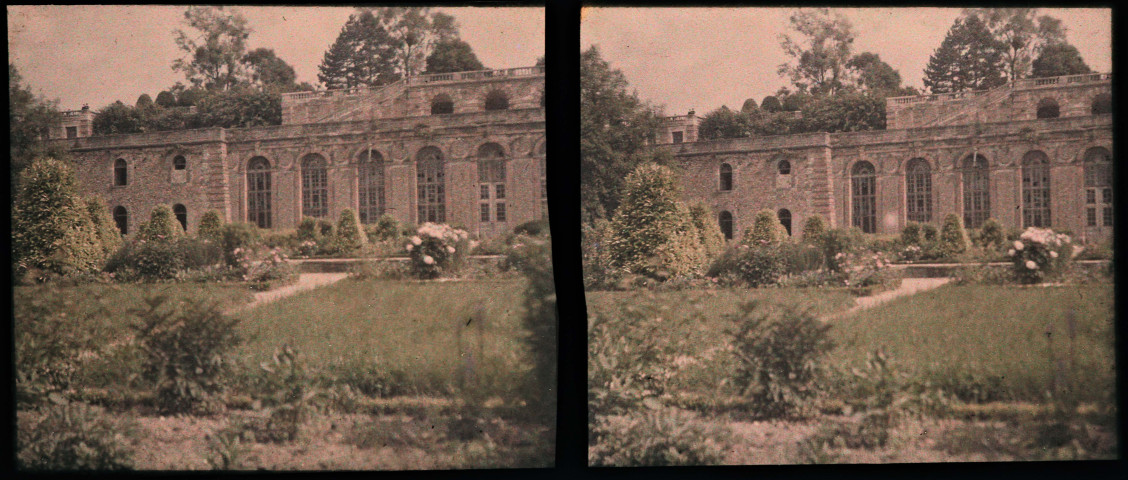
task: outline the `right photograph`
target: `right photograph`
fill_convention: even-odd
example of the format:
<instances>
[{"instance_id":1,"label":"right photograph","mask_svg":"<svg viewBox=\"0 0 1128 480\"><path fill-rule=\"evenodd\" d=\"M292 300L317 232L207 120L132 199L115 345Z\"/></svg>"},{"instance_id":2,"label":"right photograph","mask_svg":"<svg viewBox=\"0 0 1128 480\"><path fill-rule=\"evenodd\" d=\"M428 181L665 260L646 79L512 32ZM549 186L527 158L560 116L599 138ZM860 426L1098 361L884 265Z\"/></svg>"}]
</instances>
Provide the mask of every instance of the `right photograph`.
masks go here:
<instances>
[{"instance_id":1,"label":"right photograph","mask_svg":"<svg viewBox=\"0 0 1128 480\"><path fill-rule=\"evenodd\" d=\"M589 466L963 462L1117 459L1118 453L1113 250L1113 109L1111 9L1034 8L585 8L581 14L581 201L583 276L587 306Z\"/></svg>"}]
</instances>

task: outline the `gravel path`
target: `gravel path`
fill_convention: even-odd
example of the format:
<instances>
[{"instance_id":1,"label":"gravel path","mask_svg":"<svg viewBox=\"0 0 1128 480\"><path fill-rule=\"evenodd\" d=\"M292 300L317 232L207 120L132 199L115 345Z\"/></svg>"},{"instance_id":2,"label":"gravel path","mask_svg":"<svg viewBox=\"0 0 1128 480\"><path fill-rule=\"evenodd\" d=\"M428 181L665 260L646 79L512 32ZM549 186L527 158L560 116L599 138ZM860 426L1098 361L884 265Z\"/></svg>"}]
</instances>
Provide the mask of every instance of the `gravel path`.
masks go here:
<instances>
[{"instance_id":1,"label":"gravel path","mask_svg":"<svg viewBox=\"0 0 1128 480\"><path fill-rule=\"evenodd\" d=\"M951 278L904 278L899 288L887 291L872 296L856 298L855 306L846 311L827 317L823 320L831 320L841 318L852 314L864 309L871 308L902 296L914 294L939 287L951 281Z\"/></svg>"},{"instance_id":2,"label":"gravel path","mask_svg":"<svg viewBox=\"0 0 1128 480\"><path fill-rule=\"evenodd\" d=\"M288 286L264 292L257 292L254 299L251 303L233 309L232 312L252 308L284 298L306 290L332 284L347 277L348 273L304 273L299 276L298 282Z\"/></svg>"}]
</instances>

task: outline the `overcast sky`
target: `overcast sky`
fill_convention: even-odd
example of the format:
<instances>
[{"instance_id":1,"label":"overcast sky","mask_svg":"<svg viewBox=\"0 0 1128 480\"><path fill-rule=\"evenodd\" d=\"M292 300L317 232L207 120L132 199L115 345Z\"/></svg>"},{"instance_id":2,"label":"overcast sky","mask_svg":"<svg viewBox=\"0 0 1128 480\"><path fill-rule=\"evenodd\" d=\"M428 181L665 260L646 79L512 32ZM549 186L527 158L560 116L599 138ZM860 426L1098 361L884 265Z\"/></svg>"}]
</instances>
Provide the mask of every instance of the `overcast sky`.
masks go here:
<instances>
[{"instance_id":1,"label":"overcast sky","mask_svg":"<svg viewBox=\"0 0 1128 480\"><path fill-rule=\"evenodd\" d=\"M171 63L182 54L175 45L173 30L182 27L184 7L166 6L7 6L9 62L16 65L26 85L50 99L60 99L60 109L78 109L84 102L96 109L118 100L132 104L142 92L153 96L179 81L186 82L182 73L171 71ZM248 49L263 47L274 49L276 54L295 68L298 80L317 84L317 68L325 52L336 38L353 8L343 7L234 7L245 16L252 31L247 44ZM440 8L434 9L453 15L460 25L461 37L471 45L479 59L489 68L512 68L532 65L545 51L544 8Z\"/></svg>"},{"instance_id":2,"label":"overcast sky","mask_svg":"<svg viewBox=\"0 0 1128 480\"><path fill-rule=\"evenodd\" d=\"M582 13L581 48L598 45L604 59L622 71L640 97L657 105L666 105L666 114L684 114L692 107L702 114L724 105L738 110L747 98L755 98L757 102L791 82L777 74L778 65L789 62L780 45L779 35L790 32L788 18L794 9L774 8L585 8ZM861 9L831 9L842 13L853 24L856 35L853 52L874 52L901 74L903 84L922 88L923 70L930 56L939 45L961 9L921 8L865 8ZM1063 20L1067 40L1077 48L1090 68L1100 72L1111 72L1111 9L1040 9L1039 14L1047 14Z\"/></svg>"}]
</instances>

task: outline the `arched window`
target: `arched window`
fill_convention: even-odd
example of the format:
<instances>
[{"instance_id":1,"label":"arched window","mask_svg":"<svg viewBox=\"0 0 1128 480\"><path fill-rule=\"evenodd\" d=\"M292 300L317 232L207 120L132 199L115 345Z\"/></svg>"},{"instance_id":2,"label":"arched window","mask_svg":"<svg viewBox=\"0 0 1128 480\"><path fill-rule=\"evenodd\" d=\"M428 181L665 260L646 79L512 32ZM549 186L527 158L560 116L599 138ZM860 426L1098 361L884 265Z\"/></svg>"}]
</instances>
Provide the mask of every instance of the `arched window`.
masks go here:
<instances>
[{"instance_id":1,"label":"arched window","mask_svg":"<svg viewBox=\"0 0 1128 480\"><path fill-rule=\"evenodd\" d=\"M1093 98L1091 106L1091 115L1109 114L1112 113L1111 93L1102 93Z\"/></svg>"},{"instance_id":2,"label":"arched window","mask_svg":"<svg viewBox=\"0 0 1128 480\"><path fill-rule=\"evenodd\" d=\"M777 214L779 221L784 227L789 237L792 233L792 219L791 212L787 209L780 209Z\"/></svg>"},{"instance_id":3,"label":"arched window","mask_svg":"<svg viewBox=\"0 0 1128 480\"><path fill-rule=\"evenodd\" d=\"M721 211L718 217L719 225L721 231L726 241L733 239L733 215L728 211Z\"/></svg>"},{"instance_id":4,"label":"arched window","mask_svg":"<svg viewBox=\"0 0 1128 480\"><path fill-rule=\"evenodd\" d=\"M722 163L720 166L719 175L720 191L731 191L733 187L733 173L731 165L727 163Z\"/></svg>"},{"instance_id":5,"label":"arched window","mask_svg":"<svg viewBox=\"0 0 1128 480\"><path fill-rule=\"evenodd\" d=\"M862 161L855 164L852 170L851 180L852 216L852 225L858 227L865 233L876 233L876 176L874 167L870 162Z\"/></svg>"},{"instance_id":6,"label":"arched window","mask_svg":"<svg viewBox=\"0 0 1128 480\"><path fill-rule=\"evenodd\" d=\"M990 189L988 163L986 158L981 155L969 156L964 159L962 164L963 172L963 194L964 222L966 228L979 228L986 219L990 217Z\"/></svg>"},{"instance_id":7,"label":"arched window","mask_svg":"<svg viewBox=\"0 0 1128 480\"><path fill-rule=\"evenodd\" d=\"M128 172L126 160L118 158L120 159L115 160L114 167L114 186L124 186L128 184Z\"/></svg>"},{"instance_id":8,"label":"arched window","mask_svg":"<svg viewBox=\"0 0 1128 480\"><path fill-rule=\"evenodd\" d=\"M1058 118L1060 115L1060 109L1058 104L1053 98L1044 98L1038 103L1036 116L1040 119L1049 118Z\"/></svg>"},{"instance_id":9,"label":"arched window","mask_svg":"<svg viewBox=\"0 0 1128 480\"><path fill-rule=\"evenodd\" d=\"M431 106L431 115L451 114L454 110L453 106L453 102L449 96L445 94L439 94L432 99Z\"/></svg>"},{"instance_id":10,"label":"arched window","mask_svg":"<svg viewBox=\"0 0 1128 480\"><path fill-rule=\"evenodd\" d=\"M328 213L328 192L327 167L325 159L320 154L309 154L304 157L301 162L302 206L302 215L315 218L326 217Z\"/></svg>"},{"instance_id":11,"label":"arched window","mask_svg":"<svg viewBox=\"0 0 1128 480\"><path fill-rule=\"evenodd\" d=\"M488 111L497 110L504 110L509 109L509 99L507 94L501 90L493 90L487 94L484 105L484 109Z\"/></svg>"},{"instance_id":12,"label":"arched window","mask_svg":"<svg viewBox=\"0 0 1128 480\"><path fill-rule=\"evenodd\" d=\"M480 222L484 224L495 223L502 223L507 221L506 200L506 164L502 147L495 143L488 143L479 147L477 156L480 202Z\"/></svg>"},{"instance_id":13,"label":"arched window","mask_svg":"<svg viewBox=\"0 0 1128 480\"><path fill-rule=\"evenodd\" d=\"M418 223L426 222L445 223L445 192L444 169L442 152L437 147L425 147L416 154Z\"/></svg>"},{"instance_id":14,"label":"arched window","mask_svg":"<svg viewBox=\"0 0 1128 480\"><path fill-rule=\"evenodd\" d=\"M906 186L906 217L908 221L925 223L931 221L932 205L930 166L926 159L920 158L914 158L907 163L905 176Z\"/></svg>"},{"instance_id":15,"label":"arched window","mask_svg":"<svg viewBox=\"0 0 1128 480\"><path fill-rule=\"evenodd\" d=\"M778 171L780 175L789 175L791 172L791 166L789 160L780 160L778 166Z\"/></svg>"},{"instance_id":16,"label":"arched window","mask_svg":"<svg viewBox=\"0 0 1128 480\"><path fill-rule=\"evenodd\" d=\"M1032 151L1023 156L1021 175L1022 179L1023 227L1051 227L1050 186L1050 169L1049 160L1046 154L1040 151Z\"/></svg>"},{"instance_id":17,"label":"arched window","mask_svg":"<svg viewBox=\"0 0 1128 480\"><path fill-rule=\"evenodd\" d=\"M358 186L358 214L360 222L365 224L374 223L384 214L385 204L384 177L384 165L382 156L377 150L367 150L362 152L358 158L357 168Z\"/></svg>"},{"instance_id":18,"label":"arched window","mask_svg":"<svg viewBox=\"0 0 1128 480\"><path fill-rule=\"evenodd\" d=\"M174 170L181 171L186 170L186 158L182 155L177 155L173 160L173 164Z\"/></svg>"},{"instance_id":19,"label":"arched window","mask_svg":"<svg viewBox=\"0 0 1128 480\"><path fill-rule=\"evenodd\" d=\"M123 206L116 206L113 211L113 218L117 227L122 235L128 235L128 214L127 209Z\"/></svg>"},{"instance_id":20,"label":"arched window","mask_svg":"<svg viewBox=\"0 0 1128 480\"><path fill-rule=\"evenodd\" d=\"M173 158L172 163L173 169L171 173L171 182L175 184L186 183L187 181L187 165L186 158L182 155L178 155Z\"/></svg>"},{"instance_id":21,"label":"arched window","mask_svg":"<svg viewBox=\"0 0 1128 480\"><path fill-rule=\"evenodd\" d=\"M271 174L269 161L262 156L253 158L248 162L247 173L247 220L261 228L271 228L272 223L271 206Z\"/></svg>"},{"instance_id":22,"label":"arched window","mask_svg":"<svg viewBox=\"0 0 1128 480\"><path fill-rule=\"evenodd\" d=\"M175 204L172 209L176 219L181 225L183 230L187 232L187 210L185 206L181 204Z\"/></svg>"},{"instance_id":23,"label":"arched window","mask_svg":"<svg viewBox=\"0 0 1128 480\"><path fill-rule=\"evenodd\" d=\"M1093 147L1086 151L1083 158L1084 166L1085 199L1086 207L1087 226L1092 227L1102 226L1109 227L1113 226L1112 195L1112 160L1110 151L1100 147Z\"/></svg>"}]
</instances>

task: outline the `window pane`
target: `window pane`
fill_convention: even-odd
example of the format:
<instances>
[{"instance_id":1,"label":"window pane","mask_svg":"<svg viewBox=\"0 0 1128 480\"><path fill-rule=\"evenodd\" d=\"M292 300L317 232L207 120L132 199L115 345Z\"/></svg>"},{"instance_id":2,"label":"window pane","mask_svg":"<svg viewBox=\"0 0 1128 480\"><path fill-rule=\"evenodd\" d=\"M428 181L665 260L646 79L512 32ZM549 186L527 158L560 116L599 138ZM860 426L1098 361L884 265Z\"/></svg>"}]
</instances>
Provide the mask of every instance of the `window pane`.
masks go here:
<instances>
[{"instance_id":1,"label":"window pane","mask_svg":"<svg viewBox=\"0 0 1128 480\"><path fill-rule=\"evenodd\" d=\"M507 222L506 215L506 204L503 202L498 202L496 205L496 222Z\"/></svg>"}]
</instances>

